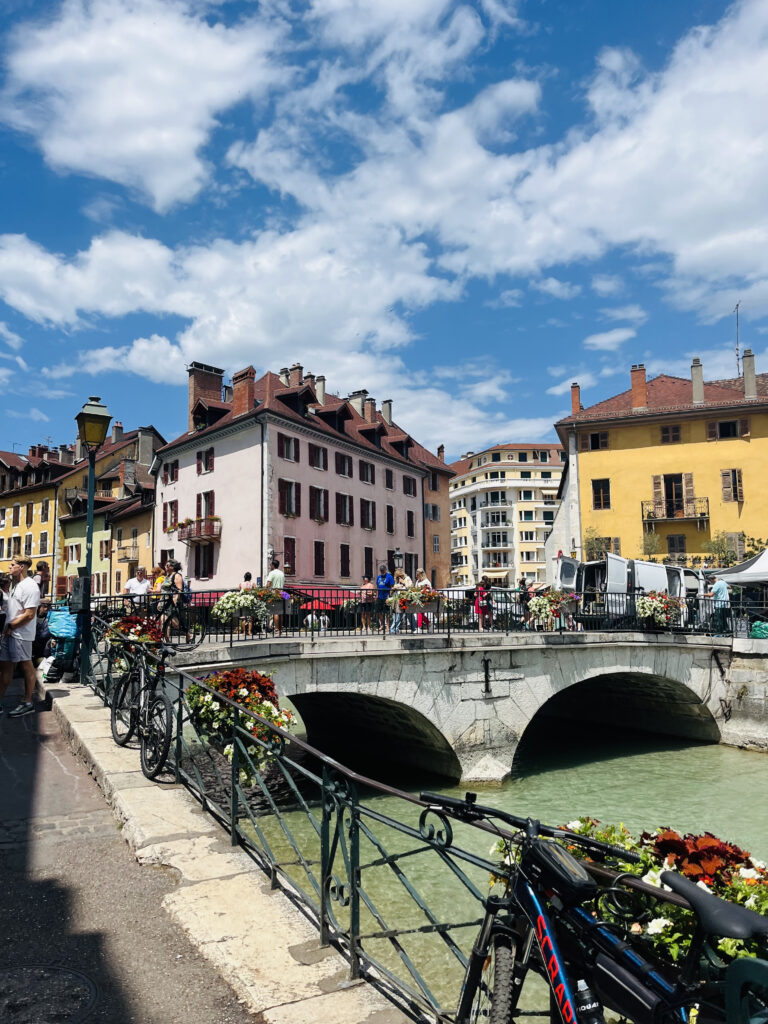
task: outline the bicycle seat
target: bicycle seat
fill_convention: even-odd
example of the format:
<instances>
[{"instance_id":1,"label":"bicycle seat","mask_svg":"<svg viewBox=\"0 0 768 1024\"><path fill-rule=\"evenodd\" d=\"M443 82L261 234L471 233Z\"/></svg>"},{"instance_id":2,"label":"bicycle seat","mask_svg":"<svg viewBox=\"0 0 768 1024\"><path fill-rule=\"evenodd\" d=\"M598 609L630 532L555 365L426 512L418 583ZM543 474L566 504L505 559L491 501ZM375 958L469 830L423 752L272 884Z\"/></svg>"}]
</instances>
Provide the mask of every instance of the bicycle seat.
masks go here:
<instances>
[{"instance_id":1,"label":"bicycle seat","mask_svg":"<svg viewBox=\"0 0 768 1024\"><path fill-rule=\"evenodd\" d=\"M741 905L724 900L704 890L691 880L676 872L666 871L660 875L661 882L686 899L696 914L705 931L710 934L739 939L768 938L768 917L763 916Z\"/></svg>"}]
</instances>

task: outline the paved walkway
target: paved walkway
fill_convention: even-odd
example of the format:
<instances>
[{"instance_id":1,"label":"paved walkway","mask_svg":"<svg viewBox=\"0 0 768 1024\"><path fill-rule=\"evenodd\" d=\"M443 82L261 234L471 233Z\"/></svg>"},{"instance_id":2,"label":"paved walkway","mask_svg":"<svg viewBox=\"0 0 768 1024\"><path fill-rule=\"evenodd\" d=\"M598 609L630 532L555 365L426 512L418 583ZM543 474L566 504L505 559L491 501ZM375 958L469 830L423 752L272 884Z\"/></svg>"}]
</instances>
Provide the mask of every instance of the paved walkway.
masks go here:
<instances>
[{"instance_id":1,"label":"paved walkway","mask_svg":"<svg viewBox=\"0 0 768 1024\"><path fill-rule=\"evenodd\" d=\"M59 682L35 714L16 720L0 717L0 868L3 893L0 903L0 1020L24 1024L96 1024L186 1024L191 1019L200 1024L310 1024L400 1024L406 1019L367 985L349 982L347 966L334 951L320 948L316 931L279 891L274 893L246 855L230 847L222 831L181 787L148 782L139 769L137 750L116 748L111 738L108 712L91 691ZM18 690L11 689L4 702L6 711L18 702Z\"/></svg>"}]
</instances>

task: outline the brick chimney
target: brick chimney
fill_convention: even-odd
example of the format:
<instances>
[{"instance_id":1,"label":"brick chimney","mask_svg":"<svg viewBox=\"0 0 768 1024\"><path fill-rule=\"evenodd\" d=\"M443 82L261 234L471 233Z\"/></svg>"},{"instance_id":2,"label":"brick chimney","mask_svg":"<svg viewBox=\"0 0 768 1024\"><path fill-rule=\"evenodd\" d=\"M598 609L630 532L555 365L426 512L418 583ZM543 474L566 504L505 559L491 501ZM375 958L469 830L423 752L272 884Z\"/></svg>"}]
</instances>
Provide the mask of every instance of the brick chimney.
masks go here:
<instances>
[{"instance_id":1,"label":"brick chimney","mask_svg":"<svg viewBox=\"0 0 768 1024\"><path fill-rule=\"evenodd\" d=\"M255 390L255 368L251 365L233 375L233 417L237 417L252 410L254 406Z\"/></svg>"},{"instance_id":2,"label":"brick chimney","mask_svg":"<svg viewBox=\"0 0 768 1024\"><path fill-rule=\"evenodd\" d=\"M631 384L632 410L643 410L647 409L647 391L646 372L644 364L637 364L632 366L631 371Z\"/></svg>"},{"instance_id":3,"label":"brick chimney","mask_svg":"<svg viewBox=\"0 0 768 1024\"><path fill-rule=\"evenodd\" d=\"M59 460L62 465L72 465L74 462L74 452L71 446L65 445L59 445Z\"/></svg>"},{"instance_id":4,"label":"brick chimney","mask_svg":"<svg viewBox=\"0 0 768 1024\"><path fill-rule=\"evenodd\" d=\"M575 382L571 384L571 411L572 415L576 415L581 411L580 392L580 388L579 384Z\"/></svg>"},{"instance_id":5,"label":"brick chimney","mask_svg":"<svg viewBox=\"0 0 768 1024\"><path fill-rule=\"evenodd\" d=\"M691 368L692 392L692 398L693 404L697 405L704 404L703 368L699 357L694 357Z\"/></svg>"},{"instance_id":6,"label":"brick chimney","mask_svg":"<svg viewBox=\"0 0 768 1024\"><path fill-rule=\"evenodd\" d=\"M757 394L755 370L755 358L752 350L748 348L744 352L742 358L742 362L744 385L744 395L745 399L753 399L757 398Z\"/></svg>"},{"instance_id":7,"label":"brick chimney","mask_svg":"<svg viewBox=\"0 0 768 1024\"><path fill-rule=\"evenodd\" d=\"M374 398L366 398L364 404L364 417L367 421L372 423L375 422L376 416L376 403Z\"/></svg>"},{"instance_id":8,"label":"brick chimney","mask_svg":"<svg viewBox=\"0 0 768 1024\"><path fill-rule=\"evenodd\" d=\"M318 375L315 380L315 392L318 404L324 405L326 398L326 379L324 375Z\"/></svg>"},{"instance_id":9,"label":"brick chimney","mask_svg":"<svg viewBox=\"0 0 768 1024\"><path fill-rule=\"evenodd\" d=\"M383 400L381 407L381 413L384 420L388 425L392 425L392 409L393 403L391 399Z\"/></svg>"},{"instance_id":10,"label":"brick chimney","mask_svg":"<svg viewBox=\"0 0 768 1024\"><path fill-rule=\"evenodd\" d=\"M437 447L437 456L441 462L445 463L445 446L442 444Z\"/></svg>"},{"instance_id":11,"label":"brick chimney","mask_svg":"<svg viewBox=\"0 0 768 1024\"><path fill-rule=\"evenodd\" d=\"M315 380L315 375L309 372L304 374L303 383L309 386L314 390Z\"/></svg>"},{"instance_id":12,"label":"brick chimney","mask_svg":"<svg viewBox=\"0 0 768 1024\"><path fill-rule=\"evenodd\" d=\"M290 381L289 370L286 366L280 369L278 376L281 383L285 386L289 386Z\"/></svg>"},{"instance_id":13,"label":"brick chimney","mask_svg":"<svg viewBox=\"0 0 768 1024\"><path fill-rule=\"evenodd\" d=\"M188 368L189 380L188 405L188 428L191 431L195 429L192 415L192 410L199 399L220 401L222 396L222 387L224 370L210 365L192 361Z\"/></svg>"},{"instance_id":14,"label":"brick chimney","mask_svg":"<svg viewBox=\"0 0 768 1024\"><path fill-rule=\"evenodd\" d=\"M291 387L296 387L301 385L303 381L303 365L296 363L290 367L289 374L289 383Z\"/></svg>"},{"instance_id":15,"label":"brick chimney","mask_svg":"<svg viewBox=\"0 0 768 1024\"><path fill-rule=\"evenodd\" d=\"M358 413L359 415L363 415L364 402L368 394L367 389L361 389L351 393L348 397L349 402Z\"/></svg>"},{"instance_id":16,"label":"brick chimney","mask_svg":"<svg viewBox=\"0 0 768 1024\"><path fill-rule=\"evenodd\" d=\"M123 424L119 421L115 421L112 429L111 440L113 444L117 443L122 440L123 434Z\"/></svg>"}]
</instances>

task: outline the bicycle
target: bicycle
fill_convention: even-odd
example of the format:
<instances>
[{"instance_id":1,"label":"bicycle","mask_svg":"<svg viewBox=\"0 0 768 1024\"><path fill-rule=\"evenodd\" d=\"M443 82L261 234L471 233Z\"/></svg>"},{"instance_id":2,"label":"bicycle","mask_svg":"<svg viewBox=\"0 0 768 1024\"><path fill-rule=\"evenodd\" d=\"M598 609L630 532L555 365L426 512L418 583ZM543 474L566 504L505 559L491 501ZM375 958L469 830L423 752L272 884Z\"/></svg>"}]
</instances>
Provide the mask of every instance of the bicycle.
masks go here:
<instances>
[{"instance_id":1,"label":"bicycle","mask_svg":"<svg viewBox=\"0 0 768 1024\"><path fill-rule=\"evenodd\" d=\"M710 1022L765 1024L768 1020L768 962L735 960L728 966L714 956L709 940L712 936L757 939L768 944L768 919L742 906L719 899L676 872L663 872L660 880L687 901L696 917L696 930L682 967L667 966L641 955L627 930L597 917L599 899L607 894L626 900L629 892L619 887L620 874L612 887L601 890L591 873L556 839L581 848L598 860L610 858L634 864L641 859L634 853L606 843L475 803L476 795L468 792L463 800L431 793L420 794L430 810L466 822L487 822L511 845L517 846L517 856L509 868L506 894L487 898L484 917L469 957L455 1024L506 1024L529 1012L517 1008L528 971L540 976L550 989L549 1017L553 1024L604 1024L603 1007L636 1024L688 1024ZM505 833L496 823L512 826L518 834Z\"/></svg>"},{"instance_id":2,"label":"bicycle","mask_svg":"<svg viewBox=\"0 0 768 1024\"><path fill-rule=\"evenodd\" d=\"M110 706L110 722L113 739L120 746L128 745L134 734L138 733L142 771L149 780L157 777L165 766L170 749L173 725L173 709L172 704L163 687L166 657L177 652L175 648L165 644L161 644L159 659L153 664L149 663L151 656L141 644L136 644L132 653L132 662L113 690Z\"/></svg>"}]
</instances>

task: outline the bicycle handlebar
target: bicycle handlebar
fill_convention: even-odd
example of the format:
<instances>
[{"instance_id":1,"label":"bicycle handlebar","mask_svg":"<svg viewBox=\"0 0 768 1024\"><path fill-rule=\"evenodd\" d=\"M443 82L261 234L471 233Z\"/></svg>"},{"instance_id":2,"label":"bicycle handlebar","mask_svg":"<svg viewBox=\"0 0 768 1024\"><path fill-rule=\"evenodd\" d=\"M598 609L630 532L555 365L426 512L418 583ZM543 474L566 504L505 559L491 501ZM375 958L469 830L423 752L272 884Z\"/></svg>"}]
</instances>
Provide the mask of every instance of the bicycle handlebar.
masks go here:
<instances>
[{"instance_id":1,"label":"bicycle handlebar","mask_svg":"<svg viewBox=\"0 0 768 1024\"><path fill-rule=\"evenodd\" d=\"M631 863L638 863L642 860L636 853L565 829L552 827L530 818L523 818L498 809L483 806L476 804L476 794L467 792L464 799L427 792L422 792L419 797L423 802L464 821L478 821L486 819L497 819L519 830L523 830L529 835L535 835L556 839L563 839L601 857L610 856Z\"/></svg>"}]
</instances>

